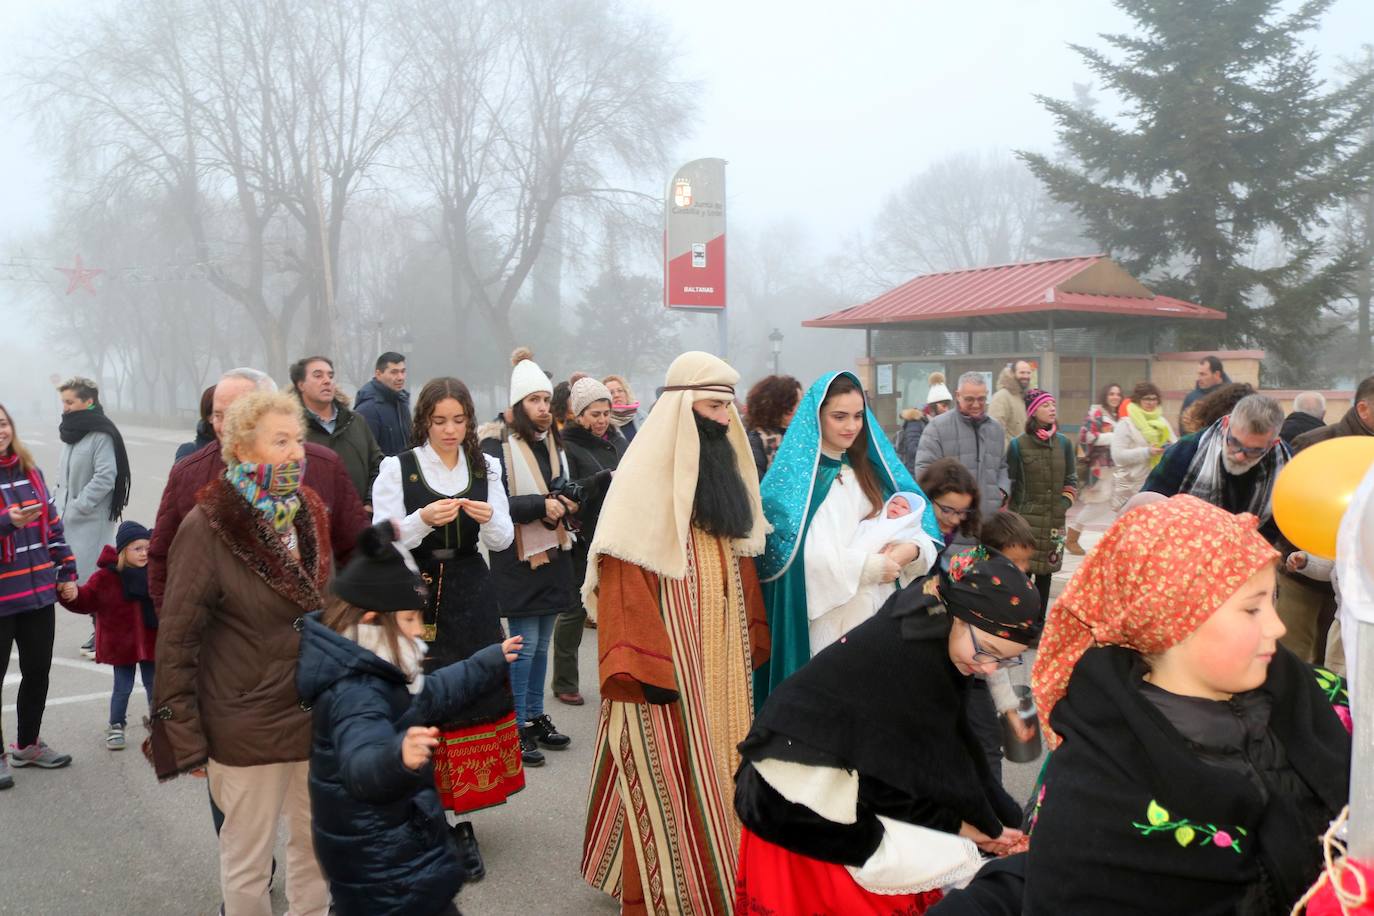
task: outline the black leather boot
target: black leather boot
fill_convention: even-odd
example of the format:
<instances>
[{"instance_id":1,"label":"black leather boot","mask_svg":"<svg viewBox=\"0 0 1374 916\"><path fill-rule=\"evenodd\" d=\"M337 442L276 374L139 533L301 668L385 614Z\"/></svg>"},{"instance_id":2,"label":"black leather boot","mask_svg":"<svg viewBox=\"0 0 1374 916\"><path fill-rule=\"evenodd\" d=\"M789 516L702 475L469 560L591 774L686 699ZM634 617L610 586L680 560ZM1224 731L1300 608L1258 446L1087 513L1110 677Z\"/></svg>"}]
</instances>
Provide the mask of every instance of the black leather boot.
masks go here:
<instances>
[{"instance_id":1,"label":"black leather boot","mask_svg":"<svg viewBox=\"0 0 1374 916\"><path fill-rule=\"evenodd\" d=\"M522 762L525 767L537 767L545 764L545 756L539 748L538 736L540 732L532 725L520 725L519 730L519 737L522 755Z\"/></svg>"},{"instance_id":2,"label":"black leather boot","mask_svg":"<svg viewBox=\"0 0 1374 916\"><path fill-rule=\"evenodd\" d=\"M550 750L564 750L571 744L571 739L558 731L547 714L534 718L529 724L535 731L536 740L541 747Z\"/></svg>"},{"instance_id":3,"label":"black leather boot","mask_svg":"<svg viewBox=\"0 0 1374 916\"><path fill-rule=\"evenodd\" d=\"M459 822L450 829L457 845L459 860L467 874L466 881L470 883L480 881L485 875L485 866L471 822Z\"/></svg>"}]
</instances>

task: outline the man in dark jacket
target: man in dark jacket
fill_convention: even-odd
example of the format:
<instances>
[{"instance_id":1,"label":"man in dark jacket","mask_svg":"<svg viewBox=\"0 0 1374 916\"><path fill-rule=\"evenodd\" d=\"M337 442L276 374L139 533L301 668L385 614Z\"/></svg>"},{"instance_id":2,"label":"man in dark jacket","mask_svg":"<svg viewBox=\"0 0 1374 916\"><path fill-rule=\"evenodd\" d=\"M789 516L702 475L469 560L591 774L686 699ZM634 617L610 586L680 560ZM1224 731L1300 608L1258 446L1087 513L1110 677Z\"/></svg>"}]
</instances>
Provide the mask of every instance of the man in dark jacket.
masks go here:
<instances>
[{"instance_id":1,"label":"man in dark jacket","mask_svg":"<svg viewBox=\"0 0 1374 916\"><path fill-rule=\"evenodd\" d=\"M409 403L410 395L406 387L407 372L404 354L390 351L380 355L377 360L373 380L361 387L356 395L353 410L365 420L384 456L394 456L412 448L412 426Z\"/></svg>"},{"instance_id":2,"label":"man in dark jacket","mask_svg":"<svg viewBox=\"0 0 1374 916\"><path fill-rule=\"evenodd\" d=\"M1338 653L1339 640L1327 640L1326 624L1335 617L1336 606L1335 593L1330 582L1307 575L1310 557L1283 537L1277 545L1283 559L1279 573L1276 608L1288 631L1281 642L1303 660L1312 663L1328 664L1327 653ZM1358 385L1352 406L1338 422L1300 434L1291 443L1295 455L1304 449L1331 439L1354 435L1374 436L1374 376L1369 376Z\"/></svg>"},{"instance_id":3,"label":"man in dark jacket","mask_svg":"<svg viewBox=\"0 0 1374 916\"><path fill-rule=\"evenodd\" d=\"M1353 404L1343 417L1335 423L1307 432L1295 438L1293 442L1293 450L1294 454L1317 443L1348 435L1374 435L1374 374L1360 382L1356 390Z\"/></svg>"},{"instance_id":4,"label":"man in dark jacket","mask_svg":"<svg viewBox=\"0 0 1374 916\"><path fill-rule=\"evenodd\" d=\"M1182 426L1182 414L1195 402L1222 385L1231 383L1230 377L1225 373L1222 361L1214 355L1208 355L1198 362L1196 387L1186 395L1180 413L1179 425Z\"/></svg>"},{"instance_id":5,"label":"man in dark jacket","mask_svg":"<svg viewBox=\"0 0 1374 916\"><path fill-rule=\"evenodd\" d=\"M224 476L225 467L218 438L175 464L171 470L161 498L149 551L148 574L150 595L156 606L161 607L167 575L167 558L173 540L182 521L195 505L196 494L206 483ZM337 567L341 567L351 554L359 533L370 521L342 463L336 454L327 448L307 443L304 483L315 491L329 511L331 544ZM216 387L210 424L218 437L227 408L240 397L257 390L273 391L277 387L267 375L257 370L240 368L226 373Z\"/></svg>"},{"instance_id":6,"label":"man in dark jacket","mask_svg":"<svg viewBox=\"0 0 1374 916\"><path fill-rule=\"evenodd\" d=\"M1305 391L1294 397L1293 410L1285 420L1280 432L1280 438L1291 447L1295 439L1302 434L1322 427L1325 423L1326 401L1323 395L1316 391Z\"/></svg>"},{"instance_id":7,"label":"man in dark jacket","mask_svg":"<svg viewBox=\"0 0 1374 916\"><path fill-rule=\"evenodd\" d=\"M290 381L306 412L306 441L332 449L342 460L365 508L370 509L370 492L379 470L383 455L367 423L337 398L333 363L327 357L311 356L298 361L290 367Z\"/></svg>"},{"instance_id":8,"label":"man in dark jacket","mask_svg":"<svg viewBox=\"0 0 1374 916\"><path fill-rule=\"evenodd\" d=\"M1260 533L1273 544L1279 540L1279 532L1272 516L1272 490L1276 479L1289 457L1289 450L1279 437L1283 414L1278 402L1266 396L1255 394L1243 398L1229 415L1206 429L1185 436L1169 447L1142 487L1142 492L1157 492L1168 498L1185 492L1233 513L1249 512L1261 519Z\"/></svg>"}]
</instances>

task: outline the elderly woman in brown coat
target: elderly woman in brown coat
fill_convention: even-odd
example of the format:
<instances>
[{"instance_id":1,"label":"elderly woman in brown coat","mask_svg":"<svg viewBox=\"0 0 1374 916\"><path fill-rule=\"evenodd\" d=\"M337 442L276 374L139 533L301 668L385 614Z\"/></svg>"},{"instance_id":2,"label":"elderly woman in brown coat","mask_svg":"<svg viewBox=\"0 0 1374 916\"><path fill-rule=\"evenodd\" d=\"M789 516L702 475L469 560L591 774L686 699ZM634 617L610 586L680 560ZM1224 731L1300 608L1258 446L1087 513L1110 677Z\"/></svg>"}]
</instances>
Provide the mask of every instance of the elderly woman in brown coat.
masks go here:
<instances>
[{"instance_id":1,"label":"elderly woman in brown coat","mask_svg":"<svg viewBox=\"0 0 1374 916\"><path fill-rule=\"evenodd\" d=\"M330 566L328 514L316 493L300 484L305 450L300 403L287 394L258 392L236 400L223 422L222 442L226 473L203 488L172 543L158 640L151 758L161 780L187 773L209 777L211 793L226 816L220 836L220 875L226 916L271 916L269 889L277 821L283 815L288 820L287 893L292 914L322 916L329 910L328 890L313 852L307 775L312 727L307 705L297 695L295 676L303 616L319 607Z\"/></svg>"}]
</instances>

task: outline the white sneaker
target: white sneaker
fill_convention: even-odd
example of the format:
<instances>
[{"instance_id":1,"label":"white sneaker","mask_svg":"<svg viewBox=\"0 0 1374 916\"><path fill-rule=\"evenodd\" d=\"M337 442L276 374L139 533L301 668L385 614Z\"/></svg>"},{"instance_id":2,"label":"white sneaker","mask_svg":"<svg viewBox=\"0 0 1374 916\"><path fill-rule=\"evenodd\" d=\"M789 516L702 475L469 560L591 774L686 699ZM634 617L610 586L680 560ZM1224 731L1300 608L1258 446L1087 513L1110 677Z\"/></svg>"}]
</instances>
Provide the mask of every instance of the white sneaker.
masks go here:
<instances>
[{"instance_id":1,"label":"white sneaker","mask_svg":"<svg viewBox=\"0 0 1374 916\"><path fill-rule=\"evenodd\" d=\"M124 726L111 724L105 731L105 743L108 750L114 751L126 749L126 742L124 732Z\"/></svg>"}]
</instances>

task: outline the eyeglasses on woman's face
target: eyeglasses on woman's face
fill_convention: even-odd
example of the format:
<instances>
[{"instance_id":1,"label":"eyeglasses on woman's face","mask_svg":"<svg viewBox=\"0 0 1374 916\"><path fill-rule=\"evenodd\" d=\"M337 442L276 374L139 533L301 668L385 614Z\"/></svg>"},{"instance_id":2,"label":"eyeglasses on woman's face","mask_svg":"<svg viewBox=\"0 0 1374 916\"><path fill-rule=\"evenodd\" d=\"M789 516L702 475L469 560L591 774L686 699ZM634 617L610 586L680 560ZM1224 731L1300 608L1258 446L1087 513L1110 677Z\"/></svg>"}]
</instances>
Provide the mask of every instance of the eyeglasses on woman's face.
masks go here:
<instances>
[{"instance_id":1,"label":"eyeglasses on woman's face","mask_svg":"<svg viewBox=\"0 0 1374 916\"><path fill-rule=\"evenodd\" d=\"M974 633L974 627L969 625L968 629L971 641L974 648L972 659L977 664L992 664L999 670L1020 666L1023 662L1023 658L1020 654L1008 657L999 656L984 649L978 641Z\"/></svg>"},{"instance_id":2,"label":"eyeglasses on woman's face","mask_svg":"<svg viewBox=\"0 0 1374 916\"><path fill-rule=\"evenodd\" d=\"M944 516L950 519L957 519L962 521L970 517L975 510L973 507L962 509L955 508L936 501L934 504L939 512Z\"/></svg>"}]
</instances>

